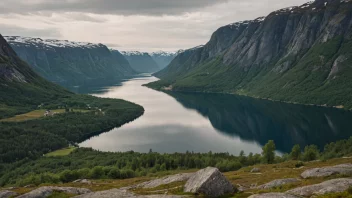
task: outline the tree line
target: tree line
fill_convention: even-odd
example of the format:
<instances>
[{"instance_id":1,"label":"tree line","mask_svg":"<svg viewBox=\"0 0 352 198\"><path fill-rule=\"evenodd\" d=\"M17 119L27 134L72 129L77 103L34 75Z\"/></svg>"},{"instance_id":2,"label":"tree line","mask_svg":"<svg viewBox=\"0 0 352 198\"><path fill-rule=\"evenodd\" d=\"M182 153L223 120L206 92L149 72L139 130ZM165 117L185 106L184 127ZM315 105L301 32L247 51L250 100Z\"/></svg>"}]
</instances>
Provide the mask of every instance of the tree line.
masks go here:
<instances>
[{"instance_id":1,"label":"tree line","mask_svg":"<svg viewBox=\"0 0 352 198\"><path fill-rule=\"evenodd\" d=\"M35 160L27 158L11 164L3 164L0 168L0 176L0 186L13 185L22 186L30 184L38 185L44 183L60 183L71 182L77 179L123 179L151 175L161 172L177 170L200 169L210 166L219 168L220 171L224 172L237 170L241 168L258 164L268 164L279 163L290 160L297 160L296 167L302 166L305 162L319 159L324 160L333 158L346 156L352 153L352 138L347 140L343 140L326 145L321 153L316 145L311 145L307 146L302 150L299 145L295 145L290 153L279 155L275 153L276 148L274 141L270 140L266 145L264 145L260 154L246 153L242 151L237 155L232 155L228 153L196 153L190 152L182 153L164 154L156 153L151 151L147 153L129 152L102 152L94 150L90 148L79 148L69 155L60 157L45 157Z\"/></svg>"}]
</instances>

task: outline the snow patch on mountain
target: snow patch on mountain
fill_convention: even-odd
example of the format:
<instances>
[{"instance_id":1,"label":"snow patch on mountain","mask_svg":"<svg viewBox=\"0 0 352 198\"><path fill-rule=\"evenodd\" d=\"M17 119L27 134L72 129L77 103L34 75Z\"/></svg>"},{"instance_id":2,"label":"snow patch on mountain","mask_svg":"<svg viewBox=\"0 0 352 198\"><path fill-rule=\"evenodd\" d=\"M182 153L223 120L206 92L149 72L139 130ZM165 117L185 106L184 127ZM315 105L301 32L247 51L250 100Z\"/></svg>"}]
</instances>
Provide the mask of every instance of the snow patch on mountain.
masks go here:
<instances>
[{"instance_id":1,"label":"snow patch on mountain","mask_svg":"<svg viewBox=\"0 0 352 198\"><path fill-rule=\"evenodd\" d=\"M264 17L259 17L253 20L249 20L241 21L233 23L232 23L226 26L230 26L232 28L238 28L243 25L249 25L251 23L258 23L258 22L260 23L264 21L266 17L262 16Z\"/></svg>"},{"instance_id":2,"label":"snow patch on mountain","mask_svg":"<svg viewBox=\"0 0 352 198\"><path fill-rule=\"evenodd\" d=\"M171 52L161 51L151 52L151 53L136 51L121 51L119 52L125 56L138 56L149 55L153 57L154 56L173 56L177 53L175 52Z\"/></svg>"},{"instance_id":3,"label":"snow patch on mountain","mask_svg":"<svg viewBox=\"0 0 352 198\"><path fill-rule=\"evenodd\" d=\"M149 54L145 52L133 51L120 51L121 54L125 56L141 56Z\"/></svg>"},{"instance_id":4,"label":"snow patch on mountain","mask_svg":"<svg viewBox=\"0 0 352 198\"><path fill-rule=\"evenodd\" d=\"M206 45L201 45L188 49L184 50L182 49L177 51L176 55L180 54L186 51L192 51L196 50L200 48L202 48Z\"/></svg>"},{"instance_id":5,"label":"snow patch on mountain","mask_svg":"<svg viewBox=\"0 0 352 198\"><path fill-rule=\"evenodd\" d=\"M171 52L161 51L158 51L150 53L151 56L175 56L176 52Z\"/></svg>"},{"instance_id":6,"label":"snow patch on mountain","mask_svg":"<svg viewBox=\"0 0 352 198\"><path fill-rule=\"evenodd\" d=\"M28 46L43 47L49 47L70 48L95 48L104 47L104 45L99 43L99 44L90 43L86 42L74 42L66 40L49 39L33 38L29 37L13 36L4 36L5 40L9 43L13 45L19 44Z\"/></svg>"}]
</instances>

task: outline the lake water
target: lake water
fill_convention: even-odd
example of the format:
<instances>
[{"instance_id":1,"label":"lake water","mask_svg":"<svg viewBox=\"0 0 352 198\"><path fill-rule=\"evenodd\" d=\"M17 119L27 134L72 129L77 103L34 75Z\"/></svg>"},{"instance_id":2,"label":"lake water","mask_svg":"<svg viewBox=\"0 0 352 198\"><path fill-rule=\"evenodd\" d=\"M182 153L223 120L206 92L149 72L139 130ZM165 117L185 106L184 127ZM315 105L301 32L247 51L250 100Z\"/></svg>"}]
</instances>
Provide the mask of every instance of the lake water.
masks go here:
<instances>
[{"instance_id":1,"label":"lake water","mask_svg":"<svg viewBox=\"0 0 352 198\"><path fill-rule=\"evenodd\" d=\"M99 97L124 99L142 105L145 110L145 114L136 120L121 127L91 138L80 144L81 147L90 147L103 151L128 151L147 152L151 149L157 152L168 153L192 151L197 152L227 152L238 155L241 150L247 152L260 153L263 145L269 140L275 140L278 152L289 152L294 144L299 144L303 147L310 144L315 144L322 148L327 143L338 140L349 138L352 134L350 128L352 113L346 111L330 108L296 105L281 103L223 94L207 94L197 93L161 92L150 89L141 85L158 80L151 76L142 76L121 83L114 86L95 88L90 93Z\"/></svg>"}]
</instances>

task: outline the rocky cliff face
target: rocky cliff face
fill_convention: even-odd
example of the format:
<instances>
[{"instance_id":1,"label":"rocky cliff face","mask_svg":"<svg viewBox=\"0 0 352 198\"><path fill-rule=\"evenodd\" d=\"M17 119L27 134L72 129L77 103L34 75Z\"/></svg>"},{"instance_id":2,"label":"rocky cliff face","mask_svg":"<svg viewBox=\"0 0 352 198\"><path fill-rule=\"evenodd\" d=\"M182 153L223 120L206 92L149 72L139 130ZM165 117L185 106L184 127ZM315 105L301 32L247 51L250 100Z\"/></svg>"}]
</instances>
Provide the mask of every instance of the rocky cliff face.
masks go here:
<instances>
[{"instance_id":1,"label":"rocky cliff face","mask_svg":"<svg viewBox=\"0 0 352 198\"><path fill-rule=\"evenodd\" d=\"M201 91L229 92L257 97L310 104L310 103L333 106L343 105L347 108L352 108L352 85L350 79L352 72L351 62L352 48L351 38L352 32L352 2L348 0L318 0L299 6L282 9L274 12L265 17L258 18L254 20L235 23L222 27L216 31L206 45L195 49L187 50L176 57L167 68L157 73L156 76L173 85L174 90Z\"/></svg>"},{"instance_id":2,"label":"rocky cliff face","mask_svg":"<svg viewBox=\"0 0 352 198\"><path fill-rule=\"evenodd\" d=\"M31 74L27 76L26 75L26 70L30 69L24 65L24 68L19 68L17 64L21 64L21 60L19 59L18 58L16 54L11 47L1 35L0 36L0 77L1 81L5 84L7 82L22 82L22 83L26 82L30 80Z\"/></svg>"},{"instance_id":3,"label":"rocky cliff face","mask_svg":"<svg viewBox=\"0 0 352 198\"><path fill-rule=\"evenodd\" d=\"M156 52L150 53L150 55L153 59L158 65L160 69L163 69L168 66L175 57L177 54L178 53L169 52L160 51Z\"/></svg>"},{"instance_id":4,"label":"rocky cliff face","mask_svg":"<svg viewBox=\"0 0 352 198\"><path fill-rule=\"evenodd\" d=\"M6 116L28 111L28 106L35 106L43 102L56 99L60 97L65 97L72 94L64 89L52 83L47 81L35 73L28 64L19 58L16 53L2 36L0 34L0 115ZM27 105L27 107L23 106Z\"/></svg>"},{"instance_id":5,"label":"rocky cliff face","mask_svg":"<svg viewBox=\"0 0 352 198\"><path fill-rule=\"evenodd\" d=\"M131 66L129 62L120 51L114 49L110 49L111 52L113 57L119 64L122 68L126 68L123 71L124 75L127 76L132 75L130 74L135 74L137 73Z\"/></svg>"},{"instance_id":6,"label":"rocky cliff face","mask_svg":"<svg viewBox=\"0 0 352 198\"><path fill-rule=\"evenodd\" d=\"M158 65L155 61L149 54L145 52L131 51L123 51L121 52L124 56L129 62L132 68L136 71L140 73L153 73L159 71L160 69Z\"/></svg>"},{"instance_id":7,"label":"rocky cliff face","mask_svg":"<svg viewBox=\"0 0 352 198\"><path fill-rule=\"evenodd\" d=\"M136 74L126 61L123 56L114 55L105 45L99 44L73 42L56 40L45 40L38 38L32 38L13 36L5 37L5 38L16 52L20 58L27 62L35 71L43 77L53 82L68 85L74 85L86 83L106 81L119 79Z\"/></svg>"}]
</instances>

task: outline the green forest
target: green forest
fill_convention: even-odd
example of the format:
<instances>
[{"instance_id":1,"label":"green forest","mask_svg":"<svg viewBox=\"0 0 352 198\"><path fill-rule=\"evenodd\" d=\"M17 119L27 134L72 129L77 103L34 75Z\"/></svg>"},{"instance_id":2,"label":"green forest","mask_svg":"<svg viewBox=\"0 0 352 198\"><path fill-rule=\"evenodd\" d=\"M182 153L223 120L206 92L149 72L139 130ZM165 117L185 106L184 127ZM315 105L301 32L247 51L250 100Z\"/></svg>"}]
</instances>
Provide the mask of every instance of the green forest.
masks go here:
<instances>
[{"instance_id":1,"label":"green forest","mask_svg":"<svg viewBox=\"0 0 352 198\"><path fill-rule=\"evenodd\" d=\"M45 183L60 183L71 182L77 179L123 179L150 175L159 172L175 170L200 169L210 166L219 168L223 172L238 170L240 168L257 164L270 164L279 163L290 160L296 160L296 167L303 166L306 161L321 160L326 160L339 157L347 156L352 153L352 137L349 139L327 144L322 152L314 145L309 145L302 149L299 145L295 145L290 153L280 155L276 155L275 150L276 149L274 141L269 141L263 148L261 154L246 153L242 150L237 156L226 153L196 153L187 151L186 153L160 154L151 150L147 153L127 152L102 152L87 148L78 148L70 154L66 156L56 157L42 157L36 160L26 158L10 164L1 164L0 181L0 186L12 185L21 186L32 184L39 185Z\"/></svg>"},{"instance_id":2,"label":"green forest","mask_svg":"<svg viewBox=\"0 0 352 198\"><path fill-rule=\"evenodd\" d=\"M78 95L74 95L63 100L45 104L40 108L48 109L52 109L65 106L68 112L48 117L21 122L0 122L1 133L0 134L0 163L10 163L27 157L31 159L35 159L42 155L51 151L66 147L70 144L74 144L82 141L90 137L112 129L133 120L142 115L144 111L142 107L122 100L112 99L101 99L90 96ZM87 112L70 112L71 108L80 109L87 109Z\"/></svg>"}]
</instances>

